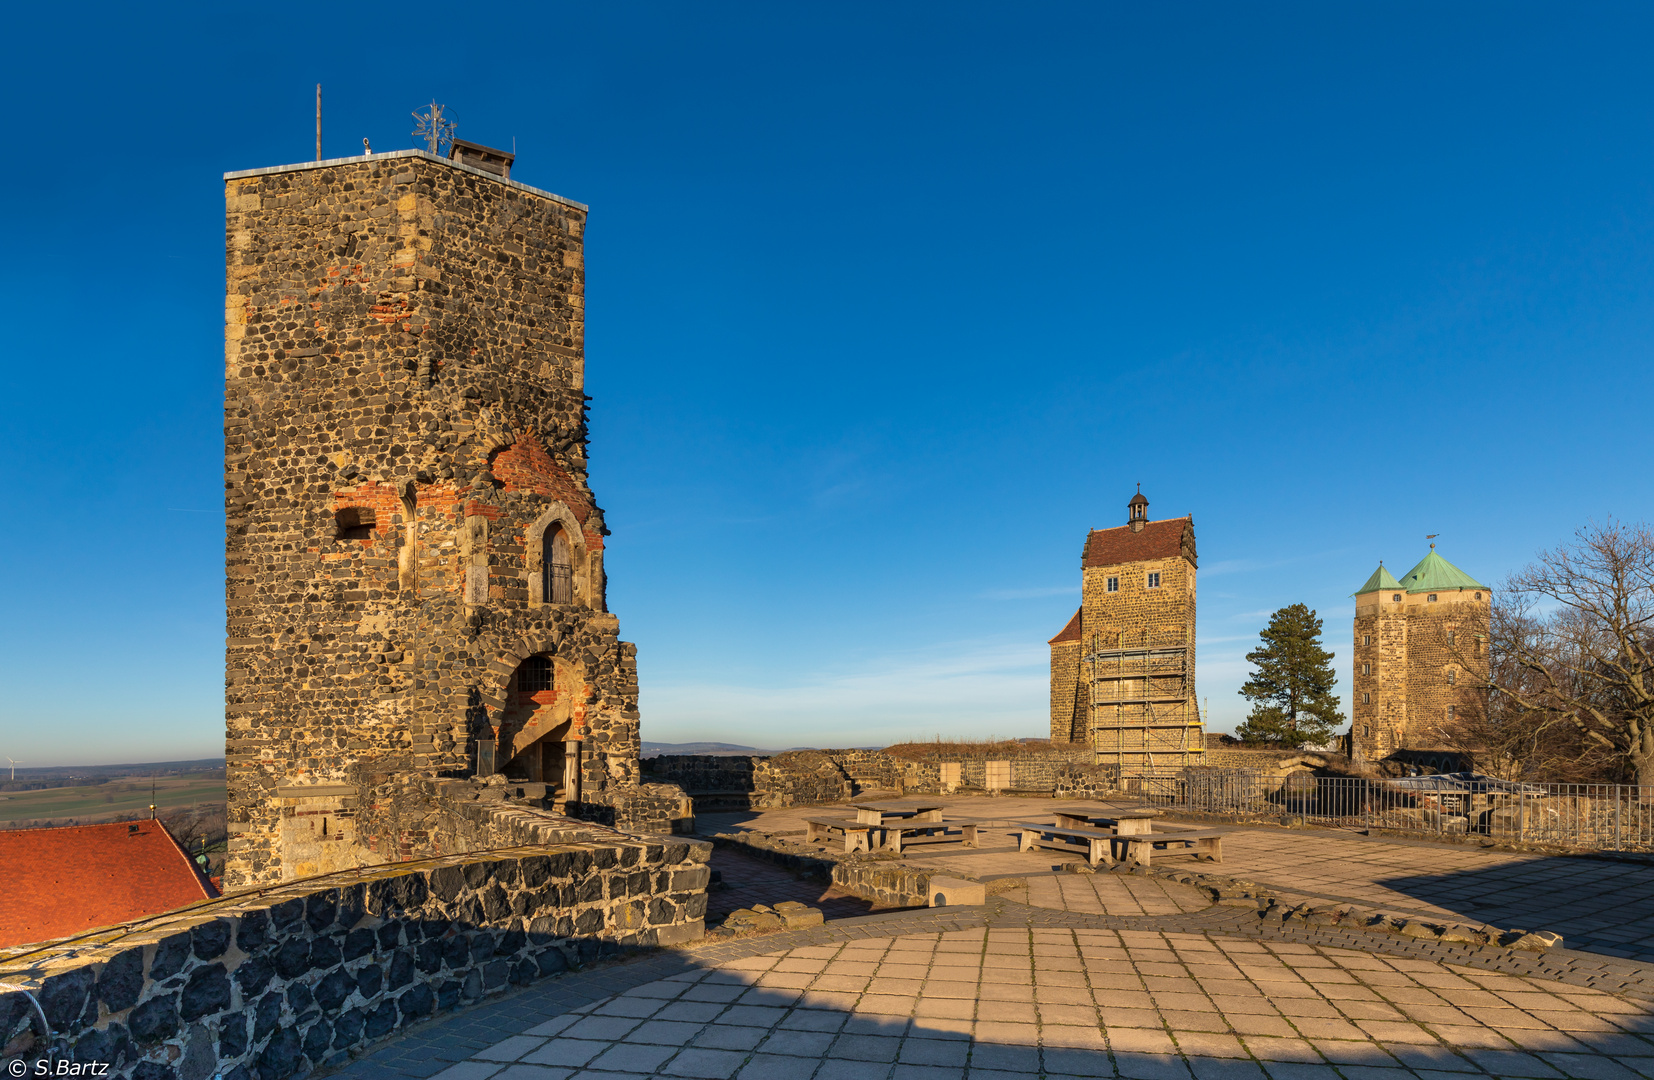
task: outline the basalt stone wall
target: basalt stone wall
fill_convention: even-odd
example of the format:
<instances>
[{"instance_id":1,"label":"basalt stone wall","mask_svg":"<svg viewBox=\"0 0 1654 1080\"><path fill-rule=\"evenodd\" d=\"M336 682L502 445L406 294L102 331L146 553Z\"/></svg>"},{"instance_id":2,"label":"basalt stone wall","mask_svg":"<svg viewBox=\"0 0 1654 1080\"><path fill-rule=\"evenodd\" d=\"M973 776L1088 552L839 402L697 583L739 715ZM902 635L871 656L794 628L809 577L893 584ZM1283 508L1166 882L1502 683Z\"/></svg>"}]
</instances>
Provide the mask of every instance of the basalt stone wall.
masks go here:
<instances>
[{"instance_id":1,"label":"basalt stone wall","mask_svg":"<svg viewBox=\"0 0 1654 1080\"><path fill-rule=\"evenodd\" d=\"M644 760L643 765L655 779L675 784L694 797L700 807L725 806L757 809L842 802L852 798L859 787L833 759L834 751L792 751L768 757L730 757L710 755L664 755Z\"/></svg>"},{"instance_id":2,"label":"basalt stone wall","mask_svg":"<svg viewBox=\"0 0 1654 1080\"><path fill-rule=\"evenodd\" d=\"M1009 762L1011 790L1053 793L1067 797L1086 797L1118 790L1119 767L1093 764L1095 754L1084 744L1053 742L1032 742L1013 749L997 746L978 748L968 744L939 744L934 748L905 746L900 759L910 767L904 786L906 791L940 791L940 778L942 765L958 765L960 787L986 790L988 761Z\"/></svg>"},{"instance_id":3,"label":"basalt stone wall","mask_svg":"<svg viewBox=\"0 0 1654 1080\"><path fill-rule=\"evenodd\" d=\"M586 206L416 150L227 174L225 383L226 711L230 838L225 881L231 889L324 873L359 862L357 815L405 776L469 776L497 771L554 786L558 805L578 814L584 799L611 809L638 774L638 695L635 647L618 639L618 621L604 609L604 519L587 481L583 251ZM533 657L549 662L552 686L518 674Z\"/></svg>"},{"instance_id":4,"label":"basalt stone wall","mask_svg":"<svg viewBox=\"0 0 1654 1080\"><path fill-rule=\"evenodd\" d=\"M111 1075L147 1080L279 1080L343 1061L409 1023L626 948L679 943L702 936L709 843L609 837L561 846L511 849L338 874L211 901L145 923L138 929L0 952L0 980L33 991L55 1036L45 1038L24 993L0 992L0 1038L8 1056L109 1063Z\"/></svg>"},{"instance_id":5,"label":"basalt stone wall","mask_svg":"<svg viewBox=\"0 0 1654 1080\"><path fill-rule=\"evenodd\" d=\"M583 818L609 825L624 831L659 835L694 832L695 825L693 801L679 786L666 783L644 783L630 786L616 786L589 795L579 808Z\"/></svg>"},{"instance_id":6,"label":"basalt stone wall","mask_svg":"<svg viewBox=\"0 0 1654 1080\"><path fill-rule=\"evenodd\" d=\"M740 757L709 755L665 755L643 760L648 775L679 785L703 810L719 806L760 809L845 802L865 790L892 790L910 794L938 794L944 792L943 764L958 764L960 787L986 789L988 760L1011 762L1011 787L1016 790L1050 792L1070 797L1088 797L1118 791L1120 770L1114 765L1092 765L1092 750L1083 746L1041 743L1008 753L1001 749L977 752L968 747L945 746L933 751L904 751L901 755L869 750L793 751L769 757Z\"/></svg>"}]
</instances>

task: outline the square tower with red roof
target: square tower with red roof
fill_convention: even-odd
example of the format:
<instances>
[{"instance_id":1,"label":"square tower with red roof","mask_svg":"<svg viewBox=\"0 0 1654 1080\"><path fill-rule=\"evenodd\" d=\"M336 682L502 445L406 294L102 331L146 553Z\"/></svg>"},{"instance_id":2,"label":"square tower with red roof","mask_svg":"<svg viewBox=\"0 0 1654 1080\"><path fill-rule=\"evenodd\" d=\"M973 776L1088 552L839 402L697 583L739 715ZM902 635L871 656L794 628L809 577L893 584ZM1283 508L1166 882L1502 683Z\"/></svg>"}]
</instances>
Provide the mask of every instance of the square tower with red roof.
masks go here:
<instances>
[{"instance_id":1,"label":"square tower with red roof","mask_svg":"<svg viewBox=\"0 0 1654 1080\"><path fill-rule=\"evenodd\" d=\"M1090 531L1082 553L1082 604L1061 633L1051 640L1051 739L1055 742L1086 743L1095 748L1097 763L1118 765L1125 777L1156 775L1201 762L1204 754L1204 737L1195 695L1196 597L1197 558L1192 516L1153 521L1147 518L1148 500L1139 492L1128 502L1128 522L1120 527Z\"/></svg>"}]
</instances>

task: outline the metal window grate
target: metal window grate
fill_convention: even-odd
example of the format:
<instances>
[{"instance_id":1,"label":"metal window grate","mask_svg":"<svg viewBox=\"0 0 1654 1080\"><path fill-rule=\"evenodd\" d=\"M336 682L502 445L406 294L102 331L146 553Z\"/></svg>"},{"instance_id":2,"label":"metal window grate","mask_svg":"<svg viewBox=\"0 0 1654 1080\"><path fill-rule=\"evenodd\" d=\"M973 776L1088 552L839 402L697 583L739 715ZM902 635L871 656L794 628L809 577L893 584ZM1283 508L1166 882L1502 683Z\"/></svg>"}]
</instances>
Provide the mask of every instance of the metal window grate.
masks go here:
<instances>
[{"instance_id":1,"label":"metal window grate","mask_svg":"<svg viewBox=\"0 0 1654 1080\"><path fill-rule=\"evenodd\" d=\"M518 688L520 692L528 693L551 690L553 686L552 664L548 657L541 656L533 656L524 660L518 671Z\"/></svg>"}]
</instances>

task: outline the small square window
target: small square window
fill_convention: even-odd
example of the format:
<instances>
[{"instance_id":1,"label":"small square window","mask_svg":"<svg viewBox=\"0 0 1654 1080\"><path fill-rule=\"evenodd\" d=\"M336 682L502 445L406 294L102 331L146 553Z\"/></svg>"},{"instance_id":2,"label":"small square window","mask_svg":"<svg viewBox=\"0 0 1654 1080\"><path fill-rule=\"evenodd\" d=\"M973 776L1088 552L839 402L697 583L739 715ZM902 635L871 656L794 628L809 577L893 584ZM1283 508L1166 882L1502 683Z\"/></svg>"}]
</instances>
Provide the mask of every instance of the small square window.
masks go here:
<instances>
[{"instance_id":1,"label":"small square window","mask_svg":"<svg viewBox=\"0 0 1654 1080\"><path fill-rule=\"evenodd\" d=\"M1147 588L1152 589L1160 588L1160 582L1161 574L1156 572L1147 574Z\"/></svg>"},{"instance_id":2,"label":"small square window","mask_svg":"<svg viewBox=\"0 0 1654 1080\"><path fill-rule=\"evenodd\" d=\"M1393 594L1393 602L1401 602L1402 597L1401 594Z\"/></svg>"},{"instance_id":3,"label":"small square window","mask_svg":"<svg viewBox=\"0 0 1654 1080\"><path fill-rule=\"evenodd\" d=\"M1427 601L1430 602L1437 602L1437 594L1428 594Z\"/></svg>"},{"instance_id":4,"label":"small square window","mask_svg":"<svg viewBox=\"0 0 1654 1080\"><path fill-rule=\"evenodd\" d=\"M1108 577L1106 584L1106 591L1110 593L1118 592L1119 586L1119 579L1116 577Z\"/></svg>"}]
</instances>

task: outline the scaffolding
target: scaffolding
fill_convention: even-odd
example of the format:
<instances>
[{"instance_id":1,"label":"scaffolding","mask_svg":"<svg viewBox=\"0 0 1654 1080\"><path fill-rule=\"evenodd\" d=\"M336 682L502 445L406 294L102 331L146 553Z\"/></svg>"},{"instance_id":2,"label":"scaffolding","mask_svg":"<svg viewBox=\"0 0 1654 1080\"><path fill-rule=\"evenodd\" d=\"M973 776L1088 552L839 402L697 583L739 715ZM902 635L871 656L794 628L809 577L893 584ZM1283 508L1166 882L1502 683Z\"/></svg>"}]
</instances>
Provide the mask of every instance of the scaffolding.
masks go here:
<instances>
[{"instance_id":1,"label":"scaffolding","mask_svg":"<svg viewBox=\"0 0 1654 1080\"><path fill-rule=\"evenodd\" d=\"M1124 631L1113 634L1111 644L1100 634L1092 634L1091 649L1082 659L1089 667L1090 702L1089 726L1096 762L1118 766L1123 779L1175 775L1178 770L1204 762L1204 730L1193 693L1189 645L1151 642L1146 630L1133 645Z\"/></svg>"}]
</instances>

